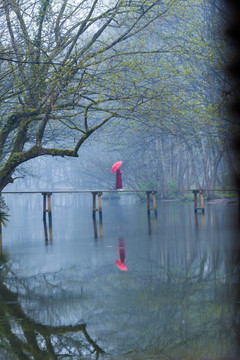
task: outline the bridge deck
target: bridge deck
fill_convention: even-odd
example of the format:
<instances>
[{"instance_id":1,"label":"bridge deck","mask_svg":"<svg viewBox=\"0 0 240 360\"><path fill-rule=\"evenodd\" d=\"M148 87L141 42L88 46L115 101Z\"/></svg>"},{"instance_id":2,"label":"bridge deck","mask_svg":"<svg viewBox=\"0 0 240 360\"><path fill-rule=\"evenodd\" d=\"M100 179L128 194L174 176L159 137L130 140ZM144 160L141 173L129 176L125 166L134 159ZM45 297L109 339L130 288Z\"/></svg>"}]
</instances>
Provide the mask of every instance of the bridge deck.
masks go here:
<instances>
[{"instance_id":1,"label":"bridge deck","mask_svg":"<svg viewBox=\"0 0 240 360\"><path fill-rule=\"evenodd\" d=\"M120 190L112 189L105 189L103 190L99 189L95 189L89 190L91 189L87 190L44 190L22 191L3 191L0 193L5 194L28 194L41 193L39 194L48 193L97 193L101 192L102 193L114 192L119 193L143 193L150 192L154 191L155 193L160 192L193 192L191 193L198 192L215 192L213 191L222 192L237 192L240 190L238 189L147 189L143 190L135 189L137 190L125 189Z\"/></svg>"},{"instance_id":2,"label":"bridge deck","mask_svg":"<svg viewBox=\"0 0 240 360\"><path fill-rule=\"evenodd\" d=\"M101 195L104 193L141 193L145 193L147 196L147 209L149 215L150 210L154 210L156 216L157 212L156 193L172 191L182 193L192 192L194 196L194 209L195 213L200 209L204 214L204 192L209 191L216 191L216 189L201 189L182 190L178 189L174 190L167 190L161 189L153 190L155 189L143 190L138 189L134 190L128 189L115 190L117 189L92 190L46 190L24 191L3 191L0 195L3 194L42 194L43 198L43 213L45 214L46 212L51 213L52 209L51 204L51 198L52 194L72 194L91 193L93 205L92 204L93 217L97 211L101 216L102 212L102 208ZM198 208L198 202L197 197L198 193L200 197L201 206ZM221 189L217 189L219 191L229 192L230 191L237 191L233 189L231 190ZM153 207L151 207L150 202L150 197L152 196ZM97 204L96 197L98 200L98 208ZM240 196L238 191L239 198ZM238 203L240 204L240 200Z\"/></svg>"}]
</instances>

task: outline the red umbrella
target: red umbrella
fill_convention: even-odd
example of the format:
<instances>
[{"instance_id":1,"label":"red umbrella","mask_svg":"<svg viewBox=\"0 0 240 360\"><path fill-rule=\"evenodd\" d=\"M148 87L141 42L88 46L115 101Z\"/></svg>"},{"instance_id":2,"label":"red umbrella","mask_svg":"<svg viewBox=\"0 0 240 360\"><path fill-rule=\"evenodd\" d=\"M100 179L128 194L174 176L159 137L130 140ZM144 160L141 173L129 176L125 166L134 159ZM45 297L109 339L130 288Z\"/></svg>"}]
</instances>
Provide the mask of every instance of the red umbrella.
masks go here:
<instances>
[{"instance_id":1,"label":"red umbrella","mask_svg":"<svg viewBox=\"0 0 240 360\"><path fill-rule=\"evenodd\" d=\"M115 162L112 167L111 172L112 174L118 170L122 164L122 161L117 161L119 162Z\"/></svg>"},{"instance_id":2,"label":"red umbrella","mask_svg":"<svg viewBox=\"0 0 240 360\"><path fill-rule=\"evenodd\" d=\"M128 270L125 264L123 263L118 259L116 259L116 264L119 269L123 271L127 271Z\"/></svg>"}]
</instances>

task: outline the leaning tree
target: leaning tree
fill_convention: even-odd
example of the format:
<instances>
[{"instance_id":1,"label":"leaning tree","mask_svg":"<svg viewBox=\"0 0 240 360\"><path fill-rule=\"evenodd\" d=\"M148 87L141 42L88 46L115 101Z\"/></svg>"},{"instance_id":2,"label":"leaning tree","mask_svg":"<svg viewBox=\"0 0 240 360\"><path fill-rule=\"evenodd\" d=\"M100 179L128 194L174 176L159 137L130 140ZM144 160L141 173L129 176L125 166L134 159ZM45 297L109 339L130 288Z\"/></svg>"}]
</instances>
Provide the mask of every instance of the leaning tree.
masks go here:
<instances>
[{"instance_id":1,"label":"leaning tree","mask_svg":"<svg viewBox=\"0 0 240 360\"><path fill-rule=\"evenodd\" d=\"M144 39L141 35L147 27L164 16L175 0L146 0L142 1L132 0L84 0L80 1L68 0L35 0L29 1L1 0L0 11L0 31L1 36L0 45L0 191L8 184L14 181L14 172L19 165L31 159L44 155L77 157L79 148L89 136L113 118L124 118L138 107L145 94L134 90L134 79L130 78L126 88L122 75L129 66L138 66L139 58L143 58L150 52L162 52L157 47L147 50L143 47Z\"/></svg>"}]
</instances>

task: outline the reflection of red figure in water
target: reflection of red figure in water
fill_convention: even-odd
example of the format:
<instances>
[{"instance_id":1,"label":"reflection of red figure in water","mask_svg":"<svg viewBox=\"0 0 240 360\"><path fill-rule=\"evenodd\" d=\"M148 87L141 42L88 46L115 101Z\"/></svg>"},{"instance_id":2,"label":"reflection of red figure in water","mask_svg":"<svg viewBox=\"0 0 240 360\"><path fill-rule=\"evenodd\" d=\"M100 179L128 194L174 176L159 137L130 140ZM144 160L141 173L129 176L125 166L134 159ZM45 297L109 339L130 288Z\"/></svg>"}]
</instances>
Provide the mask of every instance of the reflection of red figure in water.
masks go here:
<instances>
[{"instance_id":1,"label":"reflection of red figure in water","mask_svg":"<svg viewBox=\"0 0 240 360\"><path fill-rule=\"evenodd\" d=\"M122 172L119 168L116 172L116 189L122 189Z\"/></svg>"},{"instance_id":2,"label":"reflection of red figure in water","mask_svg":"<svg viewBox=\"0 0 240 360\"><path fill-rule=\"evenodd\" d=\"M118 240L118 247L117 251L119 255L120 259L116 259L116 264L119 269L123 271L127 271L128 270L125 264L124 263L126 259L125 247L125 243L124 238L121 238L121 236Z\"/></svg>"}]
</instances>

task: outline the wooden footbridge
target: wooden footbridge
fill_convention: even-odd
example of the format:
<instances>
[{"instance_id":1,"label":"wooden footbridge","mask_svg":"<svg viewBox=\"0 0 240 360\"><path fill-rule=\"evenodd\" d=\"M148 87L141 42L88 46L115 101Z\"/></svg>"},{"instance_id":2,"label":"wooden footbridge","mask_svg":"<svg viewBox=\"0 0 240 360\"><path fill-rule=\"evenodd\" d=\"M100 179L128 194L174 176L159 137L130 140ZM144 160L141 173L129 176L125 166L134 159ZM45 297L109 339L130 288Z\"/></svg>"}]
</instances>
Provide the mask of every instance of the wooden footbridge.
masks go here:
<instances>
[{"instance_id":1,"label":"wooden footbridge","mask_svg":"<svg viewBox=\"0 0 240 360\"><path fill-rule=\"evenodd\" d=\"M151 211L154 211L155 216L157 216L157 208L156 195L157 193L166 192L167 190L113 190L55 190L53 191L4 191L0 194L42 194L43 198L43 214L52 212L51 198L53 194L75 194L88 193L92 194L92 216L95 217L98 211L100 218L102 215L102 195L105 193L119 193L117 194L126 193L130 193L134 194L141 193L146 193L147 212L149 216ZM194 196L194 210L196 214L199 210L204 214L204 192L207 190L174 190L174 192L180 192L184 193L188 192L192 192ZM198 194L200 198L200 203L198 206Z\"/></svg>"},{"instance_id":2,"label":"wooden footbridge","mask_svg":"<svg viewBox=\"0 0 240 360\"><path fill-rule=\"evenodd\" d=\"M103 236L102 209L102 195L105 193L116 193L120 194L125 193L131 193L133 194L142 193L146 195L146 199L148 220L148 227L149 235L151 232L151 211L154 215L155 233L157 226L157 210L156 193L166 193L168 190L124 190L120 191L116 190L65 190L43 191L38 191L3 191L0 195L11 194L41 194L43 199L43 219L45 238L46 245L49 239L52 244L52 205L51 200L53 194L75 194L88 193L92 195L92 213L94 232L95 238L98 238L97 222L96 217L96 213L99 213L99 230L100 238L104 237ZM203 216L205 212L204 203L204 192L208 191L217 191L215 190L173 190L176 192L189 193L193 193L194 197L194 205L193 209L196 215L199 211ZM238 195L238 203L239 215L240 213L240 192L236 190L217 190L219 191L235 191ZM0 251L1 253L2 236L1 221L0 224ZM48 225L47 222L46 214L48 214ZM204 222L204 215L202 218ZM198 221L196 216L196 222Z\"/></svg>"}]
</instances>

